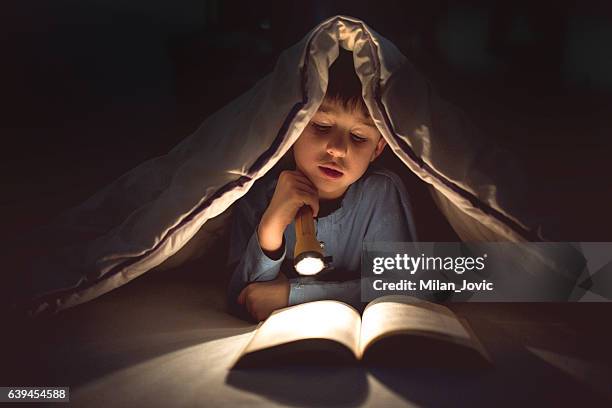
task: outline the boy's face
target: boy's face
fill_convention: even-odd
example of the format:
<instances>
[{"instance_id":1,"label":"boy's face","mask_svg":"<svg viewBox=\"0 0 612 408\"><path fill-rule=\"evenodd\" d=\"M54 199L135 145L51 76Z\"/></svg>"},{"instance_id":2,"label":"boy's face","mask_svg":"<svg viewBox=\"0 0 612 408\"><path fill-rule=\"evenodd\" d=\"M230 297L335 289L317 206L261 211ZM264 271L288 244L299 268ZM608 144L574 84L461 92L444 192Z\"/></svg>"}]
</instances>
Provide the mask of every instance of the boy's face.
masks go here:
<instances>
[{"instance_id":1,"label":"boy's face","mask_svg":"<svg viewBox=\"0 0 612 408\"><path fill-rule=\"evenodd\" d=\"M342 196L349 186L363 175L371 162L381 154L386 144L370 118L365 116L360 111L348 111L340 104L325 100L296 142L293 147L295 161L298 169L307 176L318 189L320 199L333 199Z\"/></svg>"}]
</instances>

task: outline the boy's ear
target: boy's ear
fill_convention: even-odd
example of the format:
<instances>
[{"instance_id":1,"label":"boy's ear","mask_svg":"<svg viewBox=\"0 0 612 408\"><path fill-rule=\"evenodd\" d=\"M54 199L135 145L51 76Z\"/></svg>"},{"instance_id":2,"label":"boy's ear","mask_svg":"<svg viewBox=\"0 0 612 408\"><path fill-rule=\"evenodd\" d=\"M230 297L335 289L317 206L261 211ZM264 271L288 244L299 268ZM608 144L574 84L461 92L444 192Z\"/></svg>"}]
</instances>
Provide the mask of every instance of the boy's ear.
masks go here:
<instances>
[{"instance_id":1,"label":"boy's ear","mask_svg":"<svg viewBox=\"0 0 612 408\"><path fill-rule=\"evenodd\" d=\"M385 139L381 135L371 159L370 162L373 162L383 151L386 145L387 144Z\"/></svg>"}]
</instances>

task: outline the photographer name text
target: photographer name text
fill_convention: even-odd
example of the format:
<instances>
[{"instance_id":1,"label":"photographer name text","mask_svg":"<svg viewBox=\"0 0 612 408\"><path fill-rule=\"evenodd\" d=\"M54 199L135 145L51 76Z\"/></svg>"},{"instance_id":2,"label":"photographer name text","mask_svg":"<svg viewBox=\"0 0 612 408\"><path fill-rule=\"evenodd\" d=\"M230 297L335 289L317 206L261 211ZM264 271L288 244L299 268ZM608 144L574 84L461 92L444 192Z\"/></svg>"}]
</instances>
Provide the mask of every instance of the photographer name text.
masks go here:
<instances>
[{"instance_id":1,"label":"photographer name text","mask_svg":"<svg viewBox=\"0 0 612 408\"><path fill-rule=\"evenodd\" d=\"M457 292L468 291L472 292L479 291L491 291L495 289L493 283L486 280L478 282L470 282L464 279L459 285L453 282L448 282L435 279L427 280L421 280L417 282L409 280L402 280L394 282L386 282L381 279L373 280L373 289L377 291L452 291Z\"/></svg>"}]
</instances>

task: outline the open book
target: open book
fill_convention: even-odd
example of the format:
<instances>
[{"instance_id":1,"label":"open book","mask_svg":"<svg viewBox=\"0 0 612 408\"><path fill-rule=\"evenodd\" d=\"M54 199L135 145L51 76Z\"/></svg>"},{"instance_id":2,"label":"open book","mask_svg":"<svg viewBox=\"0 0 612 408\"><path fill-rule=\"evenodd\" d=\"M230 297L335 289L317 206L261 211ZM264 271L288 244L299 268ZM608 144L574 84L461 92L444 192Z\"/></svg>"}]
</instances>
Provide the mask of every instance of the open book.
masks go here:
<instances>
[{"instance_id":1,"label":"open book","mask_svg":"<svg viewBox=\"0 0 612 408\"><path fill-rule=\"evenodd\" d=\"M378 365L433 366L484 366L490 362L488 355L467 324L461 321L446 307L407 296L385 296L370 302L365 309L362 316L352 307L342 302L327 300L301 304L276 311L256 329L252 338L238 358L234 368L291 364L334 364L361 361Z\"/></svg>"}]
</instances>

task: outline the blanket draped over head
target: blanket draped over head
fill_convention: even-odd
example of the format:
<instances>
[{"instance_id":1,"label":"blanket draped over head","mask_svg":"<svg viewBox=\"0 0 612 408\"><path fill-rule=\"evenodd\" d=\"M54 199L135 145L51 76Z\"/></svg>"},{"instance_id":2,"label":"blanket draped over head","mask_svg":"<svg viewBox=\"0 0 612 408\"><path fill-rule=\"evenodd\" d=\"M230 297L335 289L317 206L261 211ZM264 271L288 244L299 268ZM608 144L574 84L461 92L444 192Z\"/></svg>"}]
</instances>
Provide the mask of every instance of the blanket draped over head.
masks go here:
<instances>
[{"instance_id":1,"label":"blanket draped over head","mask_svg":"<svg viewBox=\"0 0 612 408\"><path fill-rule=\"evenodd\" d=\"M543 240L515 190L518 183L508 163L479 139L461 113L436 95L427 81L396 47L361 21L351 17L335 16L318 25L301 41L282 53L273 71L248 91L206 119L196 131L163 156L149 160L125 174L82 204L61 216L57 224L73 239L45 259L41 259L30 269L28 307L31 314L58 311L92 299L126 283L163 263L182 248L199 232L214 240L215 228L206 227L208 221L224 213L232 203L240 198L285 155L319 107L326 92L329 67L338 56L340 47L352 52L356 72L362 84L362 95L373 120L393 152L405 165L405 171L411 171L431 187L437 205L463 241L536 241ZM553 269L559 261L540 254L528 254L532 264Z\"/></svg>"}]
</instances>

